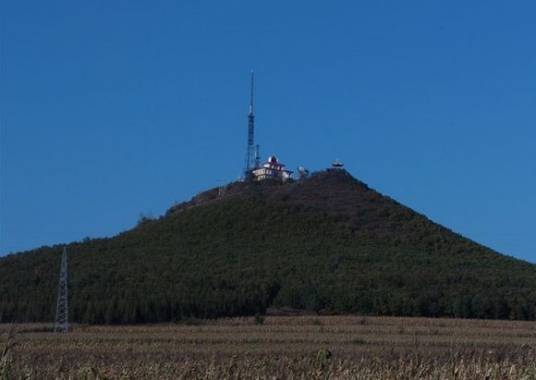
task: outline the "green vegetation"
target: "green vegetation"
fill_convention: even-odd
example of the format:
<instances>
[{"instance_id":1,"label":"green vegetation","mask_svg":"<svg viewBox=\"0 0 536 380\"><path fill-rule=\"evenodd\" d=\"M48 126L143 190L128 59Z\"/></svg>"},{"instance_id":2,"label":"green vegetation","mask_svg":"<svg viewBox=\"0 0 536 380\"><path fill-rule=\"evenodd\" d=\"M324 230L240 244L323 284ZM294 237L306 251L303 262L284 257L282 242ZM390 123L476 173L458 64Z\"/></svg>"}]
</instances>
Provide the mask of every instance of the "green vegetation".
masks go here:
<instances>
[{"instance_id":1,"label":"green vegetation","mask_svg":"<svg viewBox=\"0 0 536 380\"><path fill-rule=\"evenodd\" d=\"M267 307L289 307L324 313L358 313L367 315L442 316L472 318L535 319L536 291L536 266L493 252L430 221L425 217L372 190L343 171L318 173L302 181L287 184L267 183L233 183L221 193L216 189L200 194L189 202L174 207L158 219L144 219L136 228L109 239L96 239L70 244L70 315L72 320L83 323L138 323L189 320L230 316L265 314ZM61 247L46 247L0 259L0 322L51 321L53 317Z\"/></svg>"}]
</instances>

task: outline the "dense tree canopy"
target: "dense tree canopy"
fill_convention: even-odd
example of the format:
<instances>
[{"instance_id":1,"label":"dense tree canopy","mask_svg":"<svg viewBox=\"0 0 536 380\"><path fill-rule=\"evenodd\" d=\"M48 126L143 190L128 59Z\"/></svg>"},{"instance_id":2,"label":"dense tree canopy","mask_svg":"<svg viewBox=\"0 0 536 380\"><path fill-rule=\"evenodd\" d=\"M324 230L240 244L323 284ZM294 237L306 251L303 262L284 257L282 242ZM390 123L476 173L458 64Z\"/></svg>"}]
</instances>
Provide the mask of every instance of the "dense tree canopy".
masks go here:
<instances>
[{"instance_id":1,"label":"dense tree canopy","mask_svg":"<svg viewBox=\"0 0 536 380\"><path fill-rule=\"evenodd\" d=\"M263 313L269 307L290 307L320 312L378 315L442 316L480 318L535 319L536 291L536 266L492 251L432 222L425 217L372 190L343 171L319 172L306 179L291 183L232 183L222 190L214 189L201 194L190 201L173 207L159 219L144 218L136 228L109 239L89 239L69 245L70 295L70 314L72 320L85 323L135 323L173 321L189 318L206 318ZM0 321L53 321L61 247L54 246L0 258Z\"/></svg>"}]
</instances>

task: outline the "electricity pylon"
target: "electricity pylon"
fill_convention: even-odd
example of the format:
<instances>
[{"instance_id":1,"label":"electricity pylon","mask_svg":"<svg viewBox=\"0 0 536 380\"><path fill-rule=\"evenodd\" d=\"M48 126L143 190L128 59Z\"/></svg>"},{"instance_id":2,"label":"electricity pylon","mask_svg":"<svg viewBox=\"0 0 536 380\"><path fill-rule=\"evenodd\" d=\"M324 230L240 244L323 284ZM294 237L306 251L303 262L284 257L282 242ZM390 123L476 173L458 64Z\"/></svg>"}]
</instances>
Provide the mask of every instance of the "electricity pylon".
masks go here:
<instances>
[{"instance_id":1,"label":"electricity pylon","mask_svg":"<svg viewBox=\"0 0 536 380\"><path fill-rule=\"evenodd\" d=\"M54 330L56 332L68 332L69 327L68 322L68 278L67 255L67 250L64 246L61 258L60 272L58 288L58 294L56 310L56 316Z\"/></svg>"}]
</instances>

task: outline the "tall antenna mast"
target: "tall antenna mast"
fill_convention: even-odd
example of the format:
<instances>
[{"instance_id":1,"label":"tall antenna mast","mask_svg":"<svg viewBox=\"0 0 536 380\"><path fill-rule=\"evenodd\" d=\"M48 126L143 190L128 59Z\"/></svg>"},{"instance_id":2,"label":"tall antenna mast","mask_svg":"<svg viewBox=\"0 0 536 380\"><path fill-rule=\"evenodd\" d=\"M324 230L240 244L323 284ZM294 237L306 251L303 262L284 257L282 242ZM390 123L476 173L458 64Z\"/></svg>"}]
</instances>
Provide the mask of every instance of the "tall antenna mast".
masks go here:
<instances>
[{"instance_id":1,"label":"tall antenna mast","mask_svg":"<svg viewBox=\"0 0 536 380\"><path fill-rule=\"evenodd\" d=\"M247 148L245 164L244 172L244 176L247 181L251 176L251 170L255 168L256 163L255 156L254 133L254 123L255 119L254 110L254 73L255 72L251 71L250 94L250 99L248 117L248 133Z\"/></svg>"},{"instance_id":2,"label":"tall antenna mast","mask_svg":"<svg viewBox=\"0 0 536 380\"><path fill-rule=\"evenodd\" d=\"M58 287L58 294L56 310L56 316L54 330L56 332L68 332L69 327L68 324L68 278L67 255L67 250L64 246L63 251L61 258L60 273Z\"/></svg>"},{"instance_id":3,"label":"tall antenna mast","mask_svg":"<svg viewBox=\"0 0 536 380\"><path fill-rule=\"evenodd\" d=\"M254 114L254 72L252 69L251 73L250 86L250 95L249 112L248 116Z\"/></svg>"},{"instance_id":4,"label":"tall antenna mast","mask_svg":"<svg viewBox=\"0 0 536 380\"><path fill-rule=\"evenodd\" d=\"M260 166L260 148L258 143L255 147L255 168L259 168Z\"/></svg>"}]
</instances>

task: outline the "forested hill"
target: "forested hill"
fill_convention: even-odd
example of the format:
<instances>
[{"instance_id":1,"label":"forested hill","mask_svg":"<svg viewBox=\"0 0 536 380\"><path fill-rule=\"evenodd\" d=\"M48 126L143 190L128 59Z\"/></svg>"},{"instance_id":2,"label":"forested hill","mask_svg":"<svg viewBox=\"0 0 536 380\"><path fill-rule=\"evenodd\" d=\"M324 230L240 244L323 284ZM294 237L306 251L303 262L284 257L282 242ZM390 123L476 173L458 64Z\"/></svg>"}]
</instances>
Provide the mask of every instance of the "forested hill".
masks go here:
<instances>
[{"instance_id":1,"label":"forested hill","mask_svg":"<svg viewBox=\"0 0 536 380\"><path fill-rule=\"evenodd\" d=\"M376 192L344 171L324 171L303 180L285 184L271 183L235 183L199 194L190 201L173 207L163 216L155 220L145 219L135 228L110 239L95 239L68 245L70 280L70 316L73 321L88 323L131 323L173 321L195 317L216 317L264 313L268 307L289 307L327 313L353 313L377 315L450 316L456 317L534 319L536 299L536 265L501 255L430 221L425 217ZM57 245L0 258L0 321L53 321L61 247Z\"/></svg>"}]
</instances>

